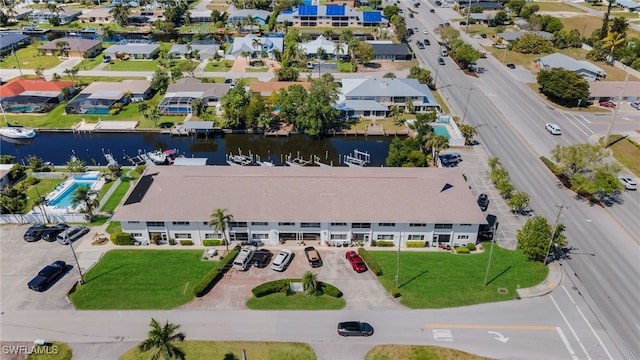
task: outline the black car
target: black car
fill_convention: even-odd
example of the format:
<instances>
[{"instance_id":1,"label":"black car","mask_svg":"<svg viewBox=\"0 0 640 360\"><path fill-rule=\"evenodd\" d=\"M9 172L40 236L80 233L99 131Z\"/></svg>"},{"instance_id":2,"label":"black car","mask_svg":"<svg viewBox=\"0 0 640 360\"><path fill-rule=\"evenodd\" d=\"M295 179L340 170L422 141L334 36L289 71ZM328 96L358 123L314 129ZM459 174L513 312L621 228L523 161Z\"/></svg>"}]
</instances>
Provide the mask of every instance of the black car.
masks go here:
<instances>
[{"instance_id":1,"label":"black car","mask_svg":"<svg viewBox=\"0 0 640 360\"><path fill-rule=\"evenodd\" d=\"M371 336L374 332L373 327L369 324L364 322L356 321L350 321L346 322L342 322L338 324L337 330L339 335L344 336Z\"/></svg>"},{"instance_id":2,"label":"black car","mask_svg":"<svg viewBox=\"0 0 640 360\"><path fill-rule=\"evenodd\" d=\"M425 49L425 47L423 43L419 41L417 43L417 47L420 49Z\"/></svg>"},{"instance_id":3,"label":"black car","mask_svg":"<svg viewBox=\"0 0 640 360\"><path fill-rule=\"evenodd\" d=\"M435 13L435 9L430 9L429 12L431 13Z\"/></svg>"},{"instance_id":4,"label":"black car","mask_svg":"<svg viewBox=\"0 0 640 360\"><path fill-rule=\"evenodd\" d=\"M313 247L307 247L304 249L306 257L309 263L312 268L321 267L323 264L322 260L319 254L315 248Z\"/></svg>"},{"instance_id":5,"label":"black car","mask_svg":"<svg viewBox=\"0 0 640 360\"><path fill-rule=\"evenodd\" d=\"M42 232L47 228L45 224L39 223L37 223L28 228L23 237L24 240L28 242L32 242L40 240Z\"/></svg>"},{"instance_id":6,"label":"black car","mask_svg":"<svg viewBox=\"0 0 640 360\"><path fill-rule=\"evenodd\" d=\"M53 226L47 227L41 232L40 238L44 240L44 241L51 242L56 241L56 238L58 234L65 230L69 227L66 223L61 223Z\"/></svg>"},{"instance_id":7,"label":"black car","mask_svg":"<svg viewBox=\"0 0 640 360\"><path fill-rule=\"evenodd\" d=\"M413 13L409 13L408 17L409 15L409 18L414 18L414 17Z\"/></svg>"},{"instance_id":8,"label":"black car","mask_svg":"<svg viewBox=\"0 0 640 360\"><path fill-rule=\"evenodd\" d=\"M51 283L56 280L59 276L65 272L66 268L66 263L63 261L57 261L52 264L47 266L40 271L36 277L31 280L28 284L29 288L35 291L42 291L46 290Z\"/></svg>"},{"instance_id":9,"label":"black car","mask_svg":"<svg viewBox=\"0 0 640 360\"><path fill-rule=\"evenodd\" d=\"M441 57L439 57L438 60L439 65L445 65L445 62L443 58Z\"/></svg>"},{"instance_id":10,"label":"black car","mask_svg":"<svg viewBox=\"0 0 640 360\"><path fill-rule=\"evenodd\" d=\"M506 66L510 69L514 69L516 68L515 64L511 63L508 63Z\"/></svg>"},{"instance_id":11,"label":"black car","mask_svg":"<svg viewBox=\"0 0 640 360\"><path fill-rule=\"evenodd\" d=\"M480 36L481 34L481 38L486 39L487 38L487 34L485 33L481 33Z\"/></svg>"},{"instance_id":12,"label":"black car","mask_svg":"<svg viewBox=\"0 0 640 360\"><path fill-rule=\"evenodd\" d=\"M265 249L262 249L255 251L253 255L251 260L254 267L259 268L264 268L268 266L270 262L273 255L271 252Z\"/></svg>"},{"instance_id":13,"label":"black car","mask_svg":"<svg viewBox=\"0 0 640 360\"><path fill-rule=\"evenodd\" d=\"M429 46L431 45L430 40L426 38L424 40L424 45Z\"/></svg>"},{"instance_id":14,"label":"black car","mask_svg":"<svg viewBox=\"0 0 640 360\"><path fill-rule=\"evenodd\" d=\"M486 194L483 193L478 196L477 202L479 206L482 211L486 211L489 205L489 200L487 194Z\"/></svg>"}]
</instances>

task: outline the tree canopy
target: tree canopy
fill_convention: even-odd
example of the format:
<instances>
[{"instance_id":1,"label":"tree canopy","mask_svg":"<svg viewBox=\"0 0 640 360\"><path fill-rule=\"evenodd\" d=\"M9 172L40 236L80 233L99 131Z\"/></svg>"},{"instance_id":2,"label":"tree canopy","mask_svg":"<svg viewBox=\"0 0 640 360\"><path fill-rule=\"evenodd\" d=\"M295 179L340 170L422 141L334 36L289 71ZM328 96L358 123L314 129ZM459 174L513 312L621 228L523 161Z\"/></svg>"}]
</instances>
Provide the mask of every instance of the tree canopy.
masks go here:
<instances>
[{"instance_id":1,"label":"tree canopy","mask_svg":"<svg viewBox=\"0 0 640 360\"><path fill-rule=\"evenodd\" d=\"M537 81L539 86L540 92L547 96L550 100L564 106L570 107L581 106L587 106L587 100L589 97L589 83L579 74L574 71L558 68L540 71L537 76Z\"/></svg>"},{"instance_id":2,"label":"tree canopy","mask_svg":"<svg viewBox=\"0 0 640 360\"><path fill-rule=\"evenodd\" d=\"M549 245L552 238L552 225L548 223L547 219L541 216L535 216L527 220L523 228L517 231L518 248L522 249L524 254L531 260L536 261L540 261L544 260L549 250ZM565 228L563 224L559 223L556 227L552 243L552 247L563 248L567 245L566 237L563 233Z\"/></svg>"}]
</instances>

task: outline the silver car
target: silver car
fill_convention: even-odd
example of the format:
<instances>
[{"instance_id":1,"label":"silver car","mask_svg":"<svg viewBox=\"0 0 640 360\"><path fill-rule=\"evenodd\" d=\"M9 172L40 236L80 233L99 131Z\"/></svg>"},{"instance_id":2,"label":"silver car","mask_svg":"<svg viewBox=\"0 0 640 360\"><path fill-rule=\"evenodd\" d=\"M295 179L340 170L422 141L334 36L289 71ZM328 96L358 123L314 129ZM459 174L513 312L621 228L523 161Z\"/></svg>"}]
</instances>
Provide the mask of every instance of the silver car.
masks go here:
<instances>
[{"instance_id":1,"label":"silver car","mask_svg":"<svg viewBox=\"0 0 640 360\"><path fill-rule=\"evenodd\" d=\"M288 265L292 258L292 251L288 249L282 249L278 254L273 261L271 268L276 271L284 271L287 265Z\"/></svg>"},{"instance_id":2,"label":"silver car","mask_svg":"<svg viewBox=\"0 0 640 360\"><path fill-rule=\"evenodd\" d=\"M75 241L81 237L85 234L89 232L88 228L84 226L73 226L61 232L56 238L57 242L64 245L67 245Z\"/></svg>"},{"instance_id":3,"label":"silver car","mask_svg":"<svg viewBox=\"0 0 640 360\"><path fill-rule=\"evenodd\" d=\"M637 184L631 177L625 176L620 176L619 179L620 181L624 186L626 190L637 190Z\"/></svg>"}]
</instances>

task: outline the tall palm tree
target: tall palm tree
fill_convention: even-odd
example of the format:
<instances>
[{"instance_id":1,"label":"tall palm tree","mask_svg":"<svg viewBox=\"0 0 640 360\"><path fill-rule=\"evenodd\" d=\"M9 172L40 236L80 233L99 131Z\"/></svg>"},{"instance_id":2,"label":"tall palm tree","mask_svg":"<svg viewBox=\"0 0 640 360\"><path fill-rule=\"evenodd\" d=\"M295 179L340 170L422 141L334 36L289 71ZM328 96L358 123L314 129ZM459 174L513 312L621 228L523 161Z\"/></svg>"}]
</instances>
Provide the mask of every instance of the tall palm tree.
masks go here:
<instances>
[{"instance_id":1,"label":"tall palm tree","mask_svg":"<svg viewBox=\"0 0 640 360\"><path fill-rule=\"evenodd\" d=\"M413 113L415 110L415 106L412 100L408 97L407 97L405 101L405 111L408 113Z\"/></svg>"},{"instance_id":2,"label":"tall palm tree","mask_svg":"<svg viewBox=\"0 0 640 360\"><path fill-rule=\"evenodd\" d=\"M117 24L123 27L127 25L127 21L131 14L130 7L126 6L121 3L115 3L109 12L109 15L111 15Z\"/></svg>"},{"instance_id":3,"label":"tall palm tree","mask_svg":"<svg viewBox=\"0 0 640 360\"><path fill-rule=\"evenodd\" d=\"M99 205L99 201L97 199L98 192L94 190L91 190L89 186L78 186L73 194L71 201L74 206L81 204L83 205L80 211L81 213L85 214L85 218L91 223L95 218L94 211Z\"/></svg>"},{"instance_id":4,"label":"tall palm tree","mask_svg":"<svg viewBox=\"0 0 640 360\"><path fill-rule=\"evenodd\" d=\"M335 48L336 57L338 57L342 54L345 53L345 49L346 43L344 43L341 39L340 41L336 43Z\"/></svg>"},{"instance_id":5,"label":"tall palm tree","mask_svg":"<svg viewBox=\"0 0 640 360\"><path fill-rule=\"evenodd\" d=\"M186 355L183 350L175 346L174 343L178 341L183 342L186 336L181 332L176 332L180 327L180 325L173 324L166 322L164 326L161 326L156 320L152 318L150 325L152 328L148 334L148 338L137 347L142 351L152 351L151 360L168 359L172 359L174 358L182 360L186 359Z\"/></svg>"},{"instance_id":6,"label":"tall palm tree","mask_svg":"<svg viewBox=\"0 0 640 360\"><path fill-rule=\"evenodd\" d=\"M222 233L225 243L228 254L229 252L229 246L226 233L228 226L229 222L233 221L233 215L226 213L227 209L216 208L210 217L209 226L214 226L214 230Z\"/></svg>"},{"instance_id":7,"label":"tall palm tree","mask_svg":"<svg viewBox=\"0 0 640 360\"><path fill-rule=\"evenodd\" d=\"M311 295L315 295L319 292L320 282L318 279L317 274L314 274L310 271L306 271L303 275L303 287L306 292Z\"/></svg>"},{"instance_id":8,"label":"tall palm tree","mask_svg":"<svg viewBox=\"0 0 640 360\"><path fill-rule=\"evenodd\" d=\"M389 116L393 118L393 122L396 124L399 124L399 117L401 114L400 108L398 106L394 105L390 108Z\"/></svg>"},{"instance_id":9,"label":"tall palm tree","mask_svg":"<svg viewBox=\"0 0 640 360\"><path fill-rule=\"evenodd\" d=\"M427 138L424 144L425 148L429 149L433 156L433 162L435 166L438 156L439 152L449 147L449 141L447 137L439 134L435 134Z\"/></svg>"},{"instance_id":10,"label":"tall palm tree","mask_svg":"<svg viewBox=\"0 0 640 360\"><path fill-rule=\"evenodd\" d=\"M262 43L260 38L255 38L253 39L252 40L252 46L255 52L257 52L261 50L262 48Z\"/></svg>"},{"instance_id":11,"label":"tall palm tree","mask_svg":"<svg viewBox=\"0 0 640 360\"><path fill-rule=\"evenodd\" d=\"M609 60L613 65L614 61L613 53L616 47L626 42L626 36L623 34L615 32L610 32L607 36L603 41L603 49L610 49L609 56Z\"/></svg>"}]
</instances>

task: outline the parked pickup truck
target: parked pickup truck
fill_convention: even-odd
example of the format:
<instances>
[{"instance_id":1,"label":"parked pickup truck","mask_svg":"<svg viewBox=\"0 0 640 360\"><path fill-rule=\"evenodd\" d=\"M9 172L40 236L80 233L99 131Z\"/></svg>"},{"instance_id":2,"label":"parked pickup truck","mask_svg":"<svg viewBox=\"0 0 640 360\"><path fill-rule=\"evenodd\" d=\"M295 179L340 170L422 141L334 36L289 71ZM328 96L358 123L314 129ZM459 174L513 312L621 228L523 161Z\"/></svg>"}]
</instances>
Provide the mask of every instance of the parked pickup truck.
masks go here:
<instances>
[{"instance_id":1,"label":"parked pickup truck","mask_svg":"<svg viewBox=\"0 0 640 360\"><path fill-rule=\"evenodd\" d=\"M256 250L256 246L244 246L236 257L233 262L233 267L237 270L242 271L247 270L251 263L252 257Z\"/></svg>"}]
</instances>

